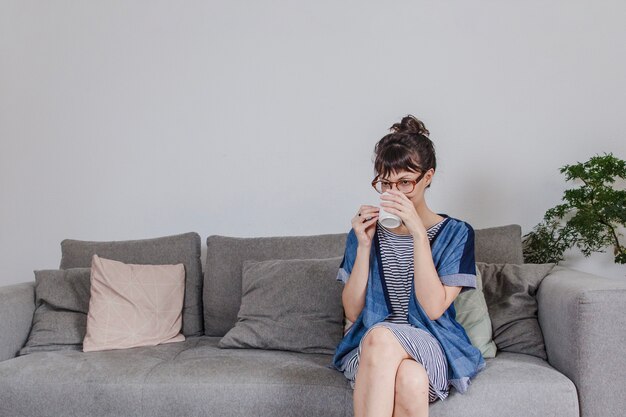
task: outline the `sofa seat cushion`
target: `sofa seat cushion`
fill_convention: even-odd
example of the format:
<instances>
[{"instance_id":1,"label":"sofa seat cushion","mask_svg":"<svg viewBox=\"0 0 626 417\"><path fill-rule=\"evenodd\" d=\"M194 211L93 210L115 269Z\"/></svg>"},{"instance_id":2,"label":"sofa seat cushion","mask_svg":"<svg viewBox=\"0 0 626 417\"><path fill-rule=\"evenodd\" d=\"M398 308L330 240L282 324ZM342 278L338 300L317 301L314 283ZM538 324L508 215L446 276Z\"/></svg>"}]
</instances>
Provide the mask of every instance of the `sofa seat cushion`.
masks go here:
<instances>
[{"instance_id":1,"label":"sofa seat cushion","mask_svg":"<svg viewBox=\"0 0 626 417\"><path fill-rule=\"evenodd\" d=\"M55 416L64 415L89 416L221 416L273 415L344 416L347 395L345 377L339 372L328 367L333 355L254 349L221 349L216 346L221 337L189 337L186 341L155 346L92 352L68 351L38 352L0 362L0 416Z\"/></svg>"},{"instance_id":2,"label":"sofa seat cushion","mask_svg":"<svg viewBox=\"0 0 626 417\"><path fill-rule=\"evenodd\" d=\"M549 363L537 357L525 354L499 351L495 358L486 359L486 368L474 378L466 394L462 395L455 390L450 390L450 395L442 402L431 404L429 416L433 417L454 416L500 417L504 415L508 417L543 417L547 416L560 417L578 417L579 413L577 391L572 381L549 365Z\"/></svg>"},{"instance_id":3,"label":"sofa seat cushion","mask_svg":"<svg viewBox=\"0 0 626 417\"><path fill-rule=\"evenodd\" d=\"M189 337L183 342L147 347L94 352L67 351L39 352L0 362L0 415L23 416L50 416L65 415L88 416L170 416L174 415L227 417L260 415L285 416L353 416L353 391L344 375L329 367L332 355L253 349L221 349L217 347L219 337ZM445 400L431 405L431 416L502 416L505 409L507 416L549 416L563 417L578 416L578 405L575 387L570 380L539 358L518 353L500 352L494 358L486 359L487 366L473 381L467 393L463 396L453 389Z\"/></svg>"}]
</instances>

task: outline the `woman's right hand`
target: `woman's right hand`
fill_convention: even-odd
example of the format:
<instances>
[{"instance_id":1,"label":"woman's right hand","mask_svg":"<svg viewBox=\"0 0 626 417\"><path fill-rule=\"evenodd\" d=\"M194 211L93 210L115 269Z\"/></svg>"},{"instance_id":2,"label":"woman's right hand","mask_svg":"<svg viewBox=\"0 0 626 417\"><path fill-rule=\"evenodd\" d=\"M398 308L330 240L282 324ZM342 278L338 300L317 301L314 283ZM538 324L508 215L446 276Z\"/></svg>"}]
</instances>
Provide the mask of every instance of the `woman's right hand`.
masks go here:
<instances>
[{"instance_id":1,"label":"woman's right hand","mask_svg":"<svg viewBox=\"0 0 626 417\"><path fill-rule=\"evenodd\" d=\"M367 205L362 205L359 209L358 213L352 218L352 227L354 230L357 237L359 246L370 248L371 247L373 236L375 232L377 219L379 214L379 207Z\"/></svg>"}]
</instances>

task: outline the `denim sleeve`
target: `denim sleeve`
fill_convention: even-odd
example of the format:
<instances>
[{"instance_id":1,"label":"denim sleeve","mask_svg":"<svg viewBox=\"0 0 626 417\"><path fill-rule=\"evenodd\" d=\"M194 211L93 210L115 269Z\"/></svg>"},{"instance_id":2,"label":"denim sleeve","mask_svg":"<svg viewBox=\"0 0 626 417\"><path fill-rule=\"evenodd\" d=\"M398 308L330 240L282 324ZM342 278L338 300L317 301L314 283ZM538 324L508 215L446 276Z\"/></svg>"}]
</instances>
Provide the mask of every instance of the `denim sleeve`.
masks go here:
<instances>
[{"instance_id":1,"label":"denim sleeve","mask_svg":"<svg viewBox=\"0 0 626 417\"><path fill-rule=\"evenodd\" d=\"M453 286L462 286L461 293L476 288L476 272L474 248L474 231L470 224L464 222L465 227L461 228L449 246L442 255L442 265L438 272L441 281L444 285Z\"/></svg>"},{"instance_id":2,"label":"denim sleeve","mask_svg":"<svg viewBox=\"0 0 626 417\"><path fill-rule=\"evenodd\" d=\"M346 245L343 258L338 271L337 275L336 280L345 283L347 282L352 270L356 257L356 253L358 245L358 241L356 237L355 233L352 228L348 233L346 241Z\"/></svg>"}]
</instances>

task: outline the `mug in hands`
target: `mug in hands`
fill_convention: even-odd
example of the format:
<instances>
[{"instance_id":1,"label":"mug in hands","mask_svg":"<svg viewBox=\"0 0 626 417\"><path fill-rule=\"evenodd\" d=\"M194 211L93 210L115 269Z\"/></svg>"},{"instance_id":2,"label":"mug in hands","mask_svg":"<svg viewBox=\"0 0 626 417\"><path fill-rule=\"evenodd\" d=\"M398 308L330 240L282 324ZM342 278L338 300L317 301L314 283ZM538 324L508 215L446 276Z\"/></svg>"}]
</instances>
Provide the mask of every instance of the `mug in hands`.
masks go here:
<instances>
[{"instance_id":1,"label":"mug in hands","mask_svg":"<svg viewBox=\"0 0 626 417\"><path fill-rule=\"evenodd\" d=\"M398 227L403 223L400 217L394 214L385 211L383 207L379 205L379 215L378 222L383 226L387 228L396 228ZM389 193L384 193L380 196L387 194ZM380 201L383 202L382 198ZM369 220L370 218L365 219Z\"/></svg>"}]
</instances>

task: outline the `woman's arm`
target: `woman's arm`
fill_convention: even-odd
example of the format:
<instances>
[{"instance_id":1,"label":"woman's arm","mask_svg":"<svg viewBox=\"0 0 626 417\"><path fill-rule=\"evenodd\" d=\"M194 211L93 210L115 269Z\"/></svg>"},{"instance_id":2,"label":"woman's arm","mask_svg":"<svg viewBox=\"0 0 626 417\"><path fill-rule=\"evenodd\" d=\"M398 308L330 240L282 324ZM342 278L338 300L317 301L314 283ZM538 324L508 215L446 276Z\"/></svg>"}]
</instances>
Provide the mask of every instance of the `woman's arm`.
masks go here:
<instances>
[{"instance_id":1,"label":"woman's arm","mask_svg":"<svg viewBox=\"0 0 626 417\"><path fill-rule=\"evenodd\" d=\"M445 312L460 292L462 288L461 286L450 286L442 284L433 262L431 249L427 234L419 234L413 235L414 243L414 283L415 293L417 300L431 320L436 320Z\"/></svg>"},{"instance_id":2,"label":"woman's arm","mask_svg":"<svg viewBox=\"0 0 626 417\"><path fill-rule=\"evenodd\" d=\"M342 275L341 280L345 282L345 286L342 293L342 302L346 319L351 322L355 322L362 310L365 304L365 297L369 273L369 260L378 217L379 207L367 205L362 205L359 209L358 213L352 218L352 228L347 237L346 248L343 261L339 273ZM346 275L350 274L347 278L346 283Z\"/></svg>"},{"instance_id":3,"label":"woman's arm","mask_svg":"<svg viewBox=\"0 0 626 417\"><path fill-rule=\"evenodd\" d=\"M369 260L371 248L359 245L357 249L357 253L353 267L349 278L347 281L342 293L342 301L346 318L354 323L364 307L367 284L369 272Z\"/></svg>"}]
</instances>

